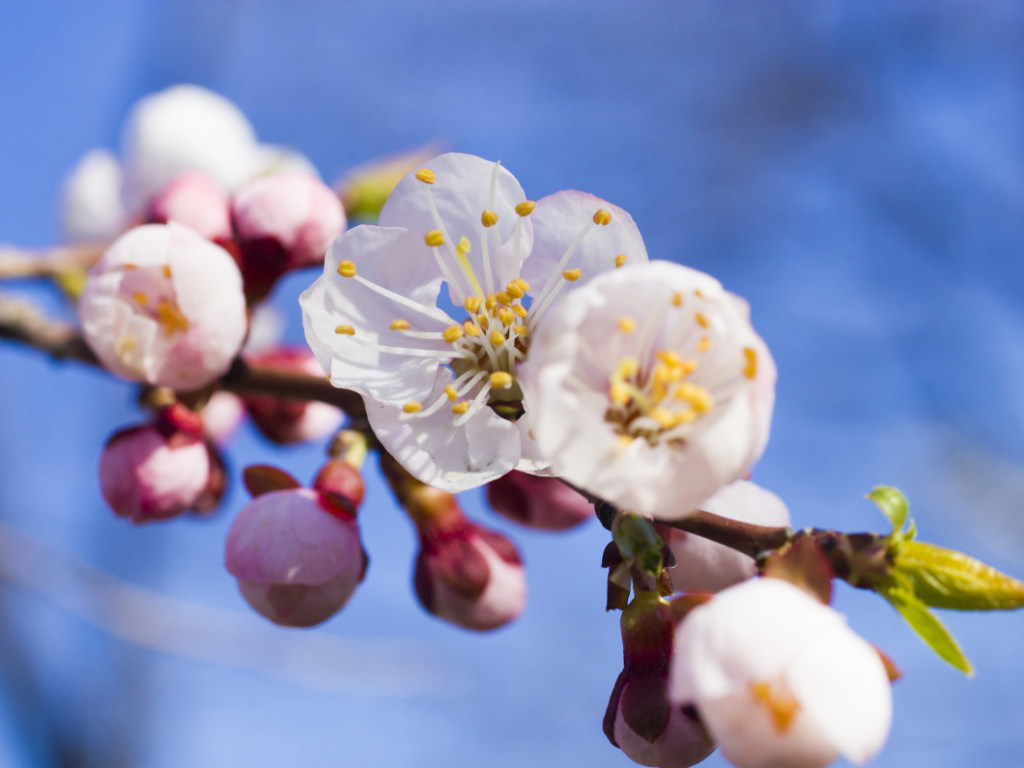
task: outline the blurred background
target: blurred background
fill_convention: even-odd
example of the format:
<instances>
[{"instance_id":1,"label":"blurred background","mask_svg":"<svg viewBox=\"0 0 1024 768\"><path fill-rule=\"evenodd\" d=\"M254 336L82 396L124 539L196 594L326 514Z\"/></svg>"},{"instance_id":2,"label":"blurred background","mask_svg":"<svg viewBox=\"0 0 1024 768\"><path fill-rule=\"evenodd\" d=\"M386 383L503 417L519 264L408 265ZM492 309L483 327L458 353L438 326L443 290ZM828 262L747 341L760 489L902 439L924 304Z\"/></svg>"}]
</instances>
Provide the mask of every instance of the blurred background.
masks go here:
<instances>
[{"instance_id":1,"label":"blurred background","mask_svg":"<svg viewBox=\"0 0 1024 768\"><path fill-rule=\"evenodd\" d=\"M567 187L594 192L633 213L652 256L707 270L751 301L755 324L772 348L780 372L773 438L754 478L786 499L796 524L880 530L886 522L862 495L879 483L898 485L908 496L923 539L961 548L1021 578L1024 572L1024 6L1014 2L479 2L381 3L233 0L0 2L0 241L35 248L60 242L55 208L63 176L90 147L117 148L122 120L137 98L178 82L194 82L225 94L247 113L262 140L297 147L331 180L358 163L436 140L451 148L503 161L533 198ZM107 434L139 418L130 387L79 365L57 365L30 349L0 345L0 659L0 766L415 766L632 765L601 735L601 718L621 662L618 617L603 611L605 573L598 566L607 535L595 522L561 535L514 530L485 509L479 493L464 497L469 513L514 536L527 562L531 599L521 620L488 636L470 635L423 614L411 592L414 535L373 471L361 521L372 564L367 579L341 614L316 631L280 630L248 610L222 566L224 535L246 495L234 487L218 517L136 528L110 515L99 494L95 464ZM1017 768L1024 748L1024 614L942 615L978 669L968 680L940 662L881 600L840 586L837 601L855 629L891 654L907 676L894 687L896 714L890 741L874 766ZM273 461L308 482L322 459L322 445L275 450L247 428L228 447L233 465ZM280 285L273 303L287 315L286 339L303 338L295 298L316 274L305 272ZM26 289L55 312L61 304L51 290Z\"/></svg>"}]
</instances>

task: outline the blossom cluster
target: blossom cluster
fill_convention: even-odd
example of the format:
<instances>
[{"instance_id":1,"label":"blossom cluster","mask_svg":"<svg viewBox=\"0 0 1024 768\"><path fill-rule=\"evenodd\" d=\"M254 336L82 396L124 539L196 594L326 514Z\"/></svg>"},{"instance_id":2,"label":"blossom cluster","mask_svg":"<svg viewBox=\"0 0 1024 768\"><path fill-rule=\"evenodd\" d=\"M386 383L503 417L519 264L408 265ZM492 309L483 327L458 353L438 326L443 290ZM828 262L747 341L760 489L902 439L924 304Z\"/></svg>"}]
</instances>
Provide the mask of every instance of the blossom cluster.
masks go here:
<instances>
[{"instance_id":1,"label":"blossom cluster","mask_svg":"<svg viewBox=\"0 0 1024 768\"><path fill-rule=\"evenodd\" d=\"M347 603L368 571L357 518L365 494L360 470L368 450L379 449L383 473L416 530L419 547L412 570L414 590L425 611L458 627L485 632L504 626L522 612L528 592L522 558L511 540L464 515L454 494L485 485L494 512L529 527L562 531L594 517L594 505L610 512L609 606L622 608L623 668L610 697L604 724L608 739L637 763L667 768L696 764L717 747L739 768L819 768L841 756L860 764L882 748L892 714L888 670L879 653L799 579L765 571L763 558L683 529L697 516L766 529L788 530L790 514L782 500L749 478L769 439L777 368L767 345L753 328L749 305L709 275L672 262L650 259L637 225L622 208L582 191L564 190L533 200L502 164L457 152L419 162L397 181L374 223L349 228L340 200L298 153L262 145L235 106L203 90L183 85L140 102L127 123L120 161L108 153L87 155L68 181L64 207L69 237L107 243L81 291L78 308L83 338L108 371L141 384L154 416L111 437L99 462L103 495L117 515L142 523L216 509L228 481L220 447L245 412L262 435L279 444L333 438L326 461L308 487L273 466L249 467L244 480L253 498L237 515L226 540L225 563L246 602L275 624L307 627L327 620ZM259 343L251 321L284 272L322 264L323 272L299 299L308 350ZM229 393L222 388L232 371L243 368L322 381L361 396L365 412L341 432L344 415L333 405L264 392ZM622 531L630 519L640 520L636 542Z\"/></svg>"}]
</instances>

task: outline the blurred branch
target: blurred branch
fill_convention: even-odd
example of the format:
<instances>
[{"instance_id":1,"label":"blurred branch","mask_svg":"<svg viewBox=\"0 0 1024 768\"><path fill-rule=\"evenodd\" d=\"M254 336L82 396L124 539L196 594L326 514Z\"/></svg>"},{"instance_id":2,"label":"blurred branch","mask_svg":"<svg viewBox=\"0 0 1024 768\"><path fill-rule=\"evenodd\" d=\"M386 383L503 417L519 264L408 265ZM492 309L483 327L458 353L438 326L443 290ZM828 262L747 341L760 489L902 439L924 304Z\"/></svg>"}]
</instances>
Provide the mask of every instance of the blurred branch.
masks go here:
<instances>
[{"instance_id":1,"label":"blurred branch","mask_svg":"<svg viewBox=\"0 0 1024 768\"><path fill-rule=\"evenodd\" d=\"M6 246L0 246L0 280L41 278L46 279L58 279L63 275L75 270L88 270L102 256L105 245L90 245L88 246L64 246L41 251L27 251Z\"/></svg>"}]
</instances>

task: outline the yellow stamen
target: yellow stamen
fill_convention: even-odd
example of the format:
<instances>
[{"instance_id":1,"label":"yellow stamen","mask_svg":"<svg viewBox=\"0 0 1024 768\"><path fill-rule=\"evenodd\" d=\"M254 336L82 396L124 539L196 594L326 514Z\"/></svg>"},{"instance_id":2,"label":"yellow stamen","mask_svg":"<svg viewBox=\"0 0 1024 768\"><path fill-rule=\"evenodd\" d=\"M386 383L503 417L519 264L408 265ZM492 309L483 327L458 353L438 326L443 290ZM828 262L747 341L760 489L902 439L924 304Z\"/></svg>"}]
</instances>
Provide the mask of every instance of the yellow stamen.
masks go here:
<instances>
[{"instance_id":1,"label":"yellow stamen","mask_svg":"<svg viewBox=\"0 0 1024 768\"><path fill-rule=\"evenodd\" d=\"M348 324L344 324L336 326L335 333L339 335L350 335L350 336L355 334L355 330L353 326Z\"/></svg>"},{"instance_id":2,"label":"yellow stamen","mask_svg":"<svg viewBox=\"0 0 1024 768\"><path fill-rule=\"evenodd\" d=\"M506 293L515 299L521 298L525 295L525 291L523 291L515 282L510 282L506 287Z\"/></svg>"},{"instance_id":3,"label":"yellow stamen","mask_svg":"<svg viewBox=\"0 0 1024 768\"><path fill-rule=\"evenodd\" d=\"M503 344L506 340L505 335L500 332L496 330L492 330L489 335L488 338L490 342L493 346L499 346Z\"/></svg>"},{"instance_id":4,"label":"yellow stamen","mask_svg":"<svg viewBox=\"0 0 1024 768\"><path fill-rule=\"evenodd\" d=\"M674 368L681 367L683 362L679 355L670 350L659 350L655 355L658 360L668 366Z\"/></svg>"},{"instance_id":5,"label":"yellow stamen","mask_svg":"<svg viewBox=\"0 0 1024 768\"><path fill-rule=\"evenodd\" d=\"M517 278L510 282L517 286L525 293L529 292L531 287L528 281L522 278Z\"/></svg>"},{"instance_id":6,"label":"yellow stamen","mask_svg":"<svg viewBox=\"0 0 1024 768\"><path fill-rule=\"evenodd\" d=\"M495 300L497 303L507 307L513 303L513 298L507 293L502 291L494 295Z\"/></svg>"},{"instance_id":7,"label":"yellow stamen","mask_svg":"<svg viewBox=\"0 0 1024 768\"><path fill-rule=\"evenodd\" d=\"M147 294L143 292L137 292L132 294L132 298L138 305L144 306L147 304L149 299Z\"/></svg>"},{"instance_id":8,"label":"yellow stamen","mask_svg":"<svg viewBox=\"0 0 1024 768\"><path fill-rule=\"evenodd\" d=\"M744 376L749 379L753 379L756 375L757 371L757 355L755 349L748 347L744 347L743 352L746 362L743 372Z\"/></svg>"},{"instance_id":9,"label":"yellow stamen","mask_svg":"<svg viewBox=\"0 0 1024 768\"><path fill-rule=\"evenodd\" d=\"M710 411L714 405L714 401L707 389L687 381L679 385L674 394L674 399L690 404L697 413L704 413Z\"/></svg>"},{"instance_id":10,"label":"yellow stamen","mask_svg":"<svg viewBox=\"0 0 1024 768\"><path fill-rule=\"evenodd\" d=\"M500 307L497 312L497 316L500 321L507 326L514 324L515 316L511 309L504 307Z\"/></svg>"},{"instance_id":11,"label":"yellow stamen","mask_svg":"<svg viewBox=\"0 0 1024 768\"><path fill-rule=\"evenodd\" d=\"M461 237L456 246L456 256L459 263L470 282L471 286L479 298L484 296L484 291L466 255L470 252L471 246L467 237Z\"/></svg>"},{"instance_id":12,"label":"yellow stamen","mask_svg":"<svg viewBox=\"0 0 1024 768\"><path fill-rule=\"evenodd\" d=\"M432 170L425 168L421 168L415 172L415 178L424 183L433 185L436 180L436 175Z\"/></svg>"},{"instance_id":13,"label":"yellow stamen","mask_svg":"<svg viewBox=\"0 0 1024 768\"><path fill-rule=\"evenodd\" d=\"M491 374L489 378L489 384L492 389L503 389L511 387L513 382L513 377L509 372L499 371Z\"/></svg>"},{"instance_id":14,"label":"yellow stamen","mask_svg":"<svg viewBox=\"0 0 1024 768\"><path fill-rule=\"evenodd\" d=\"M423 408L422 404L414 400L410 400L403 405L402 409L404 413L410 414L418 412Z\"/></svg>"},{"instance_id":15,"label":"yellow stamen","mask_svg":"<svg viewBox=\"0 0 1024 768\"><path fill-rule=\"evenodd\" d=\"M484 302L485 309L490 310L494 309L497 304L497 302L494 294L488 294Z\"/></svg>"},{"instance_id":16,"label":"yellow stamen","mask_svg":"<svg viewBox=\"0 0 1024 768\"><path fill-rule=\"evenodd\" d=\"M529 330L527 326L522 324L517 324L513 326L513 331L520 336L529 336Z\"/></svg>"},{"instance_id":17,"label":"yellow stamen","mask_svg":"<svg viewBox=\"0 0 1024 768\"><path fill-rule=\"evenodd\" d=\"M469 408L470 404L467 402L460 402L452 405L451 409L452 413L457 415L461 415L467 412Z\"/></svg>"},{"instance_id":18,"label":"yellow stamen","mask_svg":"<svg viewBox=\"0 0 1024 768\"><path fill-rule=\"evenodd\" d=\"M450 344L462 338L464 331L463 326L458 324L447 327L442 333L442 337L444 341Z\"/></svg>"},{"instance_id":19,"label":"yellow stamen","mask_svg":"<svg viewBox=\"0 0 1024 768\"><path fill-rule=\"evenodd\" d=\"M695 289L693 292L695 297L700 298L704 298L704 294L698 289Z\"/></svg>"},{"instance_id":20,"label":"yellow stamen","mask_svg":"<svg viewBox=\"0 0 1024 768\"><path fill-rule=\"evenodd\" d=\"M515 315L521 318L525 318L528 314L528 310L520 304L516 304L511 307L512 310Z\"/></svg>"},{"instance_id":21,"label":"yellow stamen","mask_svg":"<svg viewBox=\"0 0 1024 768\"><path fill-rule=\"evenodd\" d=\"M618 254L615 258L614 263L616 268L619 268L625 265L627 258L626 254Z\"/></svg>"},{"instance_id":22,"label":"yellow stamen","mask_svg":"<svg viewBox=\"0 0 1024 768\"><path fill-rule=\"evenodd\" d=\"M490 227L496 224L498 220L498 215L494 210L485 209L481 215L481 222L484 227Z\"/></svg>"},{"instance_id":23,"label":"yellow stamen","mask_svg":"<svg viewBox=\"0 0 1024 768\"><path fill-rule=\"evenodd\" d=\"M671 302L674 307L680 307L683 302L683 296L681 292L675 292L672 297Z\"/></svg>"},{"instance_id":24,"label":"yellow stamen","mask_svg":"<svg viewBox=\"0 0 1024 768\"><path fill-rule=\"evenodd\" d=\"M138 268L139 267L135 264L131 263L128 263L123 265L123 269L128 270L134 270Z\"/></svg>"},{"instance_id":25,"label":"yellow stamen","mask_svg":"<svg viewBox=\"0 0 1024 768\"><path fill-rule=\"evenodd\" d=\"M479 337L481 333L480 328L476 324L469 320L463 321L463 327L466 335L472 337Z\"/></svg>"},{"instance_id":26,"label":"yellow stamen","mask_svg":"<svg viewBox=\"0 0 1024 768\"><path fill-rule=\"evenodd\" d=\"M479 311L481 304L480 298L475 296L465 298L464 307L468 313L473 314L477 313Z\"/></svg>"},{"instance_id":27,"label":"yellow stamen","mask_svg":"<svg viewBox=\"0 0 1024 768\"><path fill-rule=\"evenodd\" d=\"M489 326L489 319L487 315L483 313L476 314L476 319L477 323L482 330L487 330Z\"/></svg>"},{"instance_id":28,"label":"yellow stamen","mask_svg":"<svg viewBox=\"0 0 1024 768\"><path fill-rule=\"evenodd\" d=\"M443 245L445 241L443 231L435 229L427 232L424 237L425 244L431 247L435 247Z\"/></svg>"},{"instance_id":29,"label":"yellow stamen","mask_svg":"<svg viewBox=\"0 0 1024 768\"><path fill-rule=\"evenodd\" d=\"M636 324L634 320L627 316L623 316L618 321L617 325L620 330L625 333L630 333L634 332L636 328Z\"/></svg>"},{"instance_id":30,"label":"yellow stamen","mask_svg":"<svg viewBox=\"0 0 1024 768\"><path fill-rule=\"evenodd\" d=\"M697 348L699 352L705 352L709 350L712 342L710 337L704 336L698 341Z\"/></svg>"},{"instance_id":31,"label":"yellow stamen","mask_svg":"<svg viewBox=\"0 0 1024 768\"><path fill-rule=\"evenodd\" d=\"M405 320L401 319L395 319L390 325L390 329L394 331L409 330L411 326L409 322Z\"/></svg>"},{"instance_id":32,"label":"yellow stamen","mask_svg":"<svg viewBox=\"0 0 1024 768\"><path fill-rule=\"evenodd\" d=\"M177 306L166 300L162 300L157 307L157 316L165 332L169 334L186 331L190 328L190 323Z\"/></svg>"},{"instance_id":33,"label":"yellow stamen","mask_svg":"<svg viewBox=\"0 0 1024 768\"><path fill-rule=\"evenodd\" d=\"M792 692L784 681L774 684L770 682L751 682L749 691L755 702L763 707L771 718L775 729L780 733L785 733L792 725L801 708L800 702L795 698Z\"/></svg>"},{"instance_id":34,"label":"yellow stamen","mask_svg":"<svg viewBox=\"0 0 1024 768\"><path fill-rule=\"evenodd\" d=\"M168 265L164 265L162 268L162 273L166 279L171 279L172 275L172 268Z\"/></svg>"},{"instance_id":35,"label":"yellow stamen","mask_svg":"<svg viewBox=\"0 0 1024 768\"><path fill-rule=\"evenodd\" d=\"M581 276L581 269L577 268L562 271L562 275L565 280L572 282L577 281Z\"/></svg>"},{"instance_id":36,"label":"yellow stamen","mask_svg":"<svg viewBox=\"0 0 1024 768\"><path fill-rule=\"evenodd\" d=\"M533 211L535 207L535 202L531 201L525 201L515 205L515 210L518 215L522 217L529 216Z\"/></svg>"},{"instance_id":37,"label":"yellow stamen","mask_svg":"<svg viewBox=\"0 0 1024 768\"><path fill-rule=\"evenodd\" d=\"M449 401L455 401L457 397L457 393L456 389L451 385L446 386L444 391Z\"/></svg>"},{"instance_id":38,"label":"yellow stamen","mask_svg":"<svg viewBox=\"0 0 1024 768\"><path fill-rule=\"evenodd\" d=\"M607 226L611 220L611 216L610 212L604 209L600 209L593 215L593 220L596 225Z\"/></svg>"},{"instance_id":39,"label":"yellow stamen","mask_svg":"<svg viewBox=\"0 0 1024 768\"><path fill-rule=\"evenodd\" d=\"M348 278L354 277L356 274L356 267L353 261L349 260L345 260L338 263L337 272L342 276Z\"/></svg>"},{"instance_id":40,"label":"yellow stamen","mask_svg":"<svg viewBox=\"0 0 1024 768\"><path fill-rule=\"evenodd\" d=\"M709 327L709 322L706 317L706 316L699 312L695 314L695 319L698 325L705 329Z\"/></svg>"},{"instance_id":41,"label":"yellow stamen","mask_svg":"<svg viewBox=\"0 0 1024 768\"><path fill-rule=\"evenodd\" d=\"M626 449L633 443L634 439L633 435L625 434L621 434L618 436L619 448L622 449Z\"/></svg>"}]
</instances>

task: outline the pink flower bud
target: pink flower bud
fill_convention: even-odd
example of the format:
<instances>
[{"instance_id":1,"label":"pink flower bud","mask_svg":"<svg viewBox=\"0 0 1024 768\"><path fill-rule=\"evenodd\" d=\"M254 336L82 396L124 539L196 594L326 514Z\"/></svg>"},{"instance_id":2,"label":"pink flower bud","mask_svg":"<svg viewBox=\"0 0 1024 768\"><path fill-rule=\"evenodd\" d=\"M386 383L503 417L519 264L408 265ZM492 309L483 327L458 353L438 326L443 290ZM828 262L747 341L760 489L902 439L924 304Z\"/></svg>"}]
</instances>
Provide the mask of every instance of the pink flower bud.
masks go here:
<instances>
[{"instance_id":1,"label":"pink flower bud","mask_svg":"<svg viewBox=\"0 0 1024 768\"><path fill-rule=\"evenodd\" d=\"M536 476L514 470L487 485L487 495L489 503L496 512L521 524L538 529L561 530L573 527L593 517L594 513L593 506L581 495L556 478Z\"/></svg>"},{"instance_id":2,"label":"pink flower bud","mask_svg":"<svg viewBox=\"0 0 1024 768\"><path fill-rule=\"evenodd\" d=\"M200 436L198 421L189 423L181 416L190 413L181 406L174 406L161 412L153 424L119 431L110 438L101 456L99 470L102 494L116 515L129 518L137 524L173 517L194 506L209 485L211 473L211 463L208 451Z\"/></svg>"},{"instance_id":3,"label":"pink flower bud","mask_svg":"<svg viewBox=\"0 0 1024 768\"><path fill-rule=\"evenodd\" d=\"M325 621L346 603L363 577L367 563L355 519L316 490L298 488L263 493L242 509L229 531L226 544L225 566L238 580L239 590L253 609L272 621L285 626L306 627Z\"/></svg>"},{"instance_id":4,"label":"pink flower bud","mask_svg":"<svg viewBox=\"0 0 1024 768\"><path fill-rule=\"evenodd\" d=\"M192 228L205 238L215 242L229 239L232 234L227 195L211 178L199 172L186 172L176 177L158 193L149 206L148 218L149 222L165 224L170 221L176 221Z\"/></svg>"},{"instance_id":5,"label":"pink flower bud","mask_svg":"<svg viewBox=\"0 0 1024 768\"><path fill-rule=\"evenodd\" d=\"M202 417L205 435L216 444L223 444L232 436L245 417L245 408L240 398L232 393L222 390L218 390L210 398L202 410Z\"/></svg>"},{"instance_id":6,"label":"pink flower bud","mask_svg":"<svg viewBox=\"0 0 1024 768\"><path fill-rule=\"evenodd\" d=\"M626 608L621 619L624 665L611 695L604 719L605 735L632 760L642 765L664 768L685 768L704 760L715 747L692 706L684 704L670 704L666 696L668 673L675 621L670 605L653 593L642 593Z\"/></svg>"},{"instance_id":7,"label":"pink flower bud","mask_svg":"<svg viewBox=\"0 0 1024 768\"><path fill-rule=\"evenodd\" d=\"M346 219L340 200L334 192L313 175L290 172L266 176L246 184L234 196L231 202L231 212L235 233L242 256L243 271L249 292L267 292L280 275L291 269L322 264L329 244L345 229Z\"/></svg>"},{"instance_id":8,"label":"pink flower bud","mask_svg":"<svg viewBox=\"0 0 1024 768\"><path fill-rule=\"evenodd\" d=\"M421 527L421 547L416 563L414 583L417 595L424 608L436 616L466 629L481 631L496 629L517 617L524 608L526 596L525 574L515 545L503 536L462 519L444 526L427 524Z\"/></svg>"},{"instance_id":9,"label":"pink flower bud","mask_svg":"<svg viewBox=\"0 0 1024 768\"><path fill-rule=\"evenodd\" d=\"M324 403L257 396L246 396L243 401L253 422L264 436L276 443L287 444L324 438L337 430L343 421L344 415L339 409ZM308 349L290 348L279 348L262 354L246 355L246 359L251 365L289 372L304 373L321 377L323 373L316 358Z\"/></svg>"},{"instance_id":10,"label":"pink flower bud","mask_svg":"<svg viewBox=\"0 0 1024 768\"><path fill-rule=\"evenodd\" d=\"M668 526L658 526L659 531L673 552L677 564L670 572L673 587L677 591L716 592L750 578L756 574L756 564L752 558L731 548ZM725 486L700 507L704 511L743 522L766 526L786 526L790 524L789 510L779 497L749 481L737 481Z\"/></svg>"},{"instance_id":11,"label":"pink flower bud","mask_svg":"<svg viewBox=\"0 0 1024 768\"><path fill-rule=\"evenodd\" d=\"M799 588L776 578L756 578L729 588L691 611L677 629L668 692L670 702L693 704L712 736L719 742L725 758L740 768L822 768L841 755L860 765L879 751L889 730L892 706L888 674L875 648L849 630L843 617Z\"/></svg>"},{"instance_id":12,"label":"pink flower bud","mask_svg":"<svg viewBox=\"0 0 1024 768\"><path fill-rule=\"evenodd\" d=\"M246 333L247 315L239 270L228 253L186 226L173 222L166 225L144 225L128 231L112 244L90 274L78 304L84 340L108 370L125 378L185 391L200 388L224 374L239 351Z\"/></svg>"}]
</instances>

